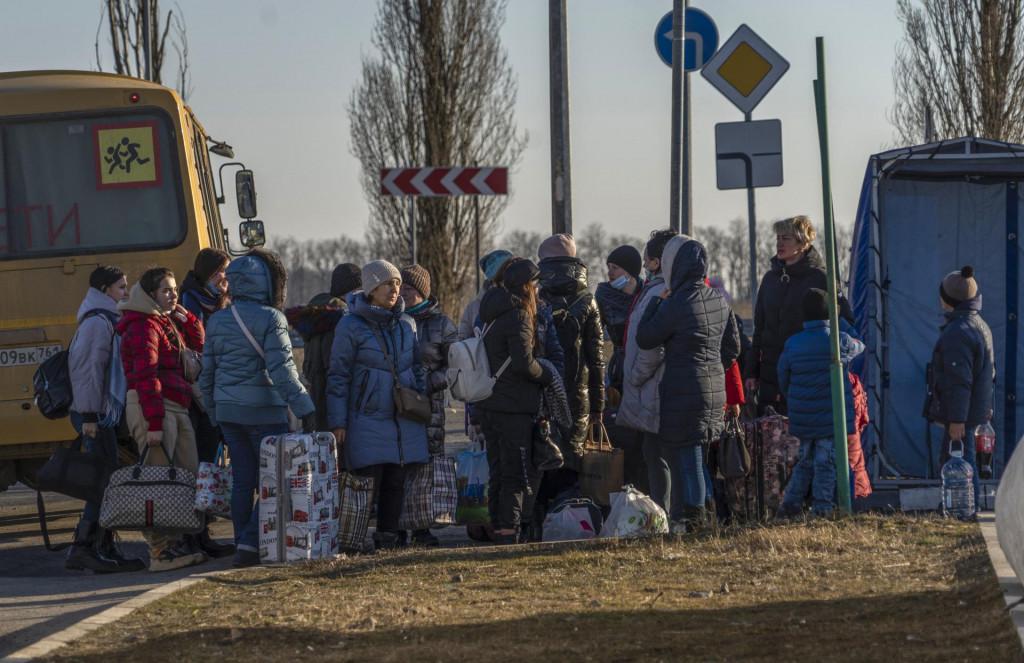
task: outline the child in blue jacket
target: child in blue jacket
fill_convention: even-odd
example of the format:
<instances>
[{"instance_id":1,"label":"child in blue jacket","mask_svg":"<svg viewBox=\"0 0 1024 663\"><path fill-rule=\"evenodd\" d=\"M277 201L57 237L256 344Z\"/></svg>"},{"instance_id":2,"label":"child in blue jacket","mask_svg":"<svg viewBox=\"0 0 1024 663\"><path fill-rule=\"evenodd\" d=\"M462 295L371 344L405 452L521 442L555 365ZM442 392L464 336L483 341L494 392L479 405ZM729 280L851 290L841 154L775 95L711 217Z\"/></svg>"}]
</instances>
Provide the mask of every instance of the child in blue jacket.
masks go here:
<instances>
[{"instance_id":1,"label":"child in blue jacket","mask_svg":"<svg viewBox=\"0 0 1024 663\"><path fill-rule=\"evenodd\" d=\"M779 384L788 404L789 432L801 441L798 461L784 495L779 515L786 516L800 514L808 488L812 490L814 515L828 516L833 512L836 481L832 403L830 376L831 350L826 293L820 289L809 289L802 299L804 330L787 339L778 363ZM843 365L847 430L854 431L854 415L852 387L847 373L849 362L864 350L864 344L844 332L840 332L840 358Z\"/></svg>"}]
</instances>

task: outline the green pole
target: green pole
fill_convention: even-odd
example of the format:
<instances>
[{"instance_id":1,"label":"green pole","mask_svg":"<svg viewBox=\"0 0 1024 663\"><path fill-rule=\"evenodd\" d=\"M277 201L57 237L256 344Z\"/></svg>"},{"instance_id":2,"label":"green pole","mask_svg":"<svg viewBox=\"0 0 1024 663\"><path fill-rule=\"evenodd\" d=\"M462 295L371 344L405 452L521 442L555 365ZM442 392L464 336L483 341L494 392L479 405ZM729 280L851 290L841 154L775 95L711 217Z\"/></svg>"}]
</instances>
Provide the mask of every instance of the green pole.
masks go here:
<instances>
[{"instance_id":1,"label":"green pole","mask_svg":"<svg viewBox=\"0 0 1024 663\"><path fill-rule=\"evenodd\" d=\"M823 37L816 37L817 78L814 82L814 91L820 147L825 238L828 286L827 299L829 314L831 354L830 380L832 403L836 474L839 508L848 515L851 511L851 507L844 384L845 378L839 352L839 327L837 285L837 257L834 245L834 215L832 203L829 155L825 67Z\"/></svg>"}]
</instances>

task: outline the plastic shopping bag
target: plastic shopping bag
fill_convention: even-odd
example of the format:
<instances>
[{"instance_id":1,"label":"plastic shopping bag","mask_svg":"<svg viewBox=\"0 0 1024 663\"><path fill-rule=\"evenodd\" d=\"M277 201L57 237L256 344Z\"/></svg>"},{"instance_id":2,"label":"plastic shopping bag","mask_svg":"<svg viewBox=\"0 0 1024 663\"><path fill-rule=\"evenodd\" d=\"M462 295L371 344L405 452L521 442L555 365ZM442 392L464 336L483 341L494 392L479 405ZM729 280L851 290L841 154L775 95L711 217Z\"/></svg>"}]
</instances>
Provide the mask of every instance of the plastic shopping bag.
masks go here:
<instances>
[{"instance_id":1,"label":"plastic shopping bag","mask_svg":"<svg viewBox=\"0 0 1024 663\"><path fill-rule=\"evenodd\" d=\"M214 462L203 462L199 464L196 479L195 509L212 516L230 517L230 504L232 484L232 467L226 463L223 444L218 447Z\"/></svg>"},{"instance_id":2,"label":"plastic shopping bag","mask_svg":"<svg viewBox=\"0 0 1024 663\"><path fill-rule=\"evenodd\" d=\"M410 466L406 476L403 511L399 520L400 529L413 530L444 527L454 524L454 515L457 507L455 459L444 456L433 456L429 462L421 465Z\"/></svg>"},{"instance_id":3,"label":"plastic shopping bag","mask_svg":"<svg viewBox=\"0 0 1024 663\"><path fill-rule=\"evenodd\" d=\"M603 538L621 537L626 538L636 538L669 533L668 519L664 510L650 497L627 485L622 492L611 493L611 511L608 518L605 522L600 535Z\"/></svg>"},{"instance_id":4,"label":"plastic shopping bag","mask_svg":"<svg viewBox=\"0 0 1024 663\"><path fill-rule=\"evenodd\" d=\"M544 520L542 537L544 542L588 539L596 537L602 528L601 510L590 500L586 498L571 498L556 504L547 514Z\"/></svg>"},{"instance_id":5,"label":"plastic shopping bag","mask_svg":"<svg viewBox=\"0 0 1024 663\"><path fill-rule=\"evenodd\" d=\"M458 496L456 515L456 522L461 525L478 524L490 524L488 505L487 487L489 482L489 469L486 451L482 450L467 450L458 454L456 462L456 481Z\"/></svg>"}]
</instances>

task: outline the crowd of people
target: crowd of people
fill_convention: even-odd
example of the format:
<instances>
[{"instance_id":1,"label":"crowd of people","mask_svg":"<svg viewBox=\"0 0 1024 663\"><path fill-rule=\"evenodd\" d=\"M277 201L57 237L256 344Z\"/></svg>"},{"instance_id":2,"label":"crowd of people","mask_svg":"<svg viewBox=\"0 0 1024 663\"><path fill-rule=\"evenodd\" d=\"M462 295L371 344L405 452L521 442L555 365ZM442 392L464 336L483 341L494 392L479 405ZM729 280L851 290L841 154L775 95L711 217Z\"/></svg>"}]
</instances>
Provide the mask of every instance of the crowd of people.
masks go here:
<instances>
[{"instance_id":1,"label":"crowd of people","mask_svg":"<svg viewBox=\"0 0 1024 663\"><path fill-rule=\"evenodd\" d=\"M479 260L485 283L455 325L432 293L432 275L419 264L400 268L384 260L337 266L326 291L305 305L284 310L288 272L275 254L258 248L232 260L223 250L203 249L179 288L171 269L150 268L129 287L129 276L111 265L95 269L78 314L79 329L68 354L74 390L72 421L90 450L116 464L118 421L105 421L109 363L120 360L125 370L124 421L146 463L195 469L227 447L233 472L231 545L211 540L208 530L186 537L147 532L150 571L170 570L231 554L238 568L259 564L257 487L260 440L293 430L333 432L344 470L374 479L375 549L439 545L430 530L404 531L399 526L407 469L444 453L448 346L479 334L496 381L489 397L466 406L469 437L487 450L490 525L470 534L502 545L541 539L544 514L556 501L579 494L585 444L597 425L607 426L612 443L623 451L625 481L650 495L667 512L674 533L702 528L716 512L707 452L742 409L785 414L801 448L778 515L831 514L836 501L826 272L811 221L801 216L776 222L777 252L760 285L749 339L721 282L708 274L708 252L697 238L656 229L642 249L622 245L606 256L607 279L590 292L587 266L577 257L574 237L556 233L538 247L539 263L498 248ZM927 417L946 426L947 439L962 440L969 429L992 416L992 335L980 316L981 296L972 268L966 267L943 278L939 295L947 316L929 373ZM102 572L141 570L144 562L124 557L112 536L98 525L98 504L86 504L65 566ZM857 435L858 380L849 363L863 350L847 300L840 297L840 345L854 481L867 482ZM563 459L558 469L538 470L536 435L549 436ZM429 397L429 422L403 415L402 389ZM301 374L293 358L290 327L303 338L305 351ZM551 405L551 394L563 394L564 412ZM964 444L967 460L973 463L973 444Z\"/></svg>"}]
</instances>

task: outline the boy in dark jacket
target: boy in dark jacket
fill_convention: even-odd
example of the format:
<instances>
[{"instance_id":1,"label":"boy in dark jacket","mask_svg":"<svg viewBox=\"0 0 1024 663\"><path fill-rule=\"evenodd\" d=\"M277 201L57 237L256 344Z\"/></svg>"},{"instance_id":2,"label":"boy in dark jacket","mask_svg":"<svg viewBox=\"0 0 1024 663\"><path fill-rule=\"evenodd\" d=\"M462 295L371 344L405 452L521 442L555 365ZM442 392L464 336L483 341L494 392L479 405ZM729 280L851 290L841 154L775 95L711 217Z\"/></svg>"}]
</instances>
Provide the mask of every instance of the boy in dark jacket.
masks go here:
<instances>
[{"instance_id":1,"label":"boy in dark jacket","mask_svg":"<svg viewBox=\"0 0 1024 663\"><path fill-rule=\"evenodd\" d=\"M786 342L778 364L779 385L788 405L789 432L800 440L799 459L785 491L779 514L785 516L799 514L809 487L813 495L813 513L826 517L833 512L836 483L832 402L830 375L831 351L829 317L825 291L811 287L802 298L803 330L790 337ZM840 358L844 366L845 407L848 431L856 431L852 387L847 372L848 363L865 349L863 343L844 332L840 332Z\"/></svg>"},{"instance_id":2,"label":"boy in dark jacket","mask_svg":"<svg viewBox=\"0 0 1024 663\"><path fill-rule=\"evenodd\" d=\"M949 273L942 281L939 289L941 302L947 319L934 349L928 372L928 398L925 414L929 421L943 425L946 430L939 461L944 464L950 454L950 441L957 440L963 441L964 457L974 468L973 482L976 495L978 490L978 474L975 445L969 437L976 426L988 421L992 415L995 373L993 343L991 331L981 316L982 299L972 266L965 266L961 270Z\"/></svg>"}]
</instances>

